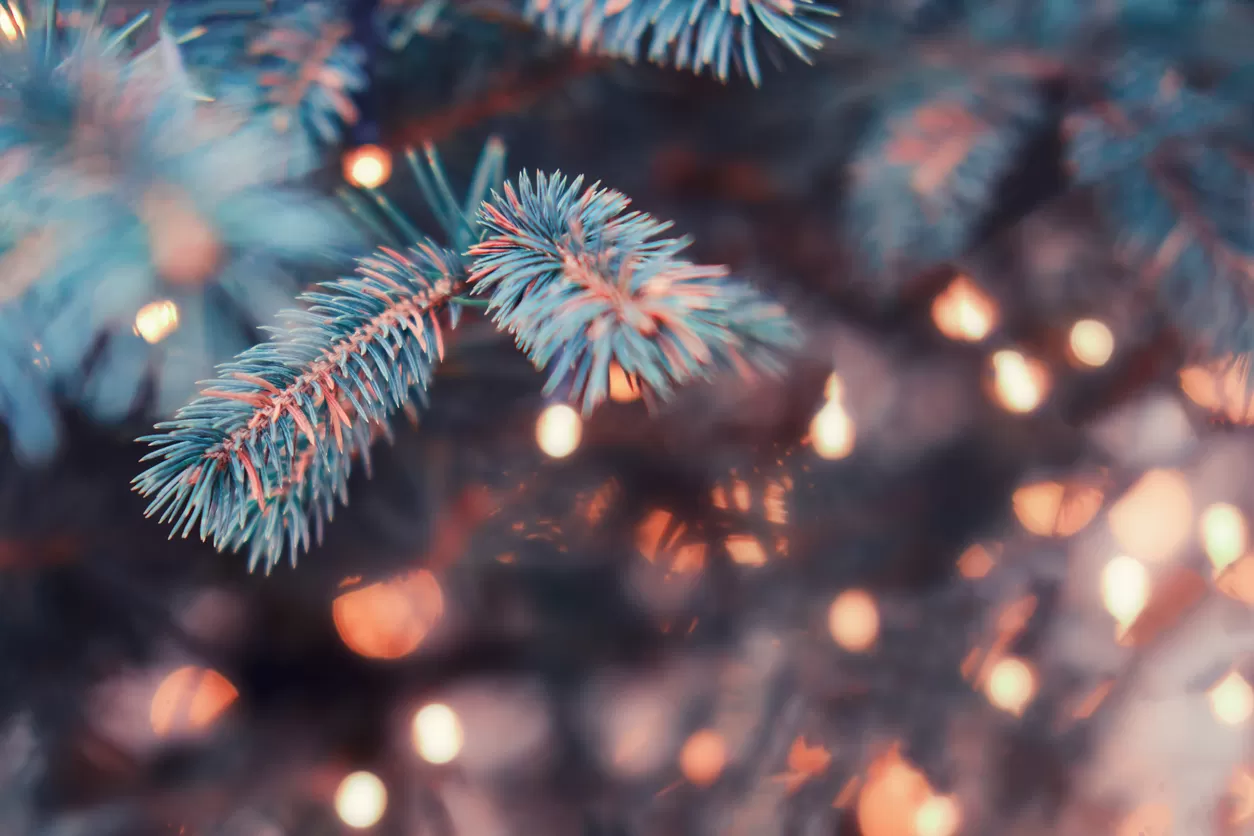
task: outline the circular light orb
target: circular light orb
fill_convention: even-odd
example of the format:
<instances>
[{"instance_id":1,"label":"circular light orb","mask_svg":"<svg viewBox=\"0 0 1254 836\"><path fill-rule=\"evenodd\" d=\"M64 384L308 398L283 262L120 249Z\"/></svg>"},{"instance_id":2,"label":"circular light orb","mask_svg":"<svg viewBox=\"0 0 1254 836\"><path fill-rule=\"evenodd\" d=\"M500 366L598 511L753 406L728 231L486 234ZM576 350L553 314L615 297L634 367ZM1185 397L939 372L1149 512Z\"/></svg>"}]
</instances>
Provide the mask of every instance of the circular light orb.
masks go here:
<instances>
[{"instance_id":1,"label":"circular light orb","mask_svg":"<svg viewBox=\"0 0 1254 836\"><path fill-rule=\"evenodd\" d=\"M387 805L387 791L382 781L374 774L364 771L349 774L340 784L335 795L335 807L337 814L346 825L355 829L369 828L381 820Z\"/></svg>"},{"instance_id":2,"label":"circular light orb","mask_svg":"<svg viewBox=\"0 0 1254 836\"><path fill-rule=\"evenodd\" d=\"M830 606L828 620L829 630L834 640L842 647L851 652L864 652L873 646L878 635L879 625L878 609L874 600L870 594L861 590L849 590L840 594Z\"/></svg>"},{"instance_id":3,"label":"circular light orb","mask_svg":"<svg viewBox=\"0 0 1254 836\"><path fill-rule=\"evenodd\" d=\"M1092 368L1097 368L1106 364L1114 354L1115 344L1114 336L1110 328L1100 321L1092 319L1084 319L1075 323L1069 334L1069 346L1071 358L1078 364Z\"/></svg>"},{"instance_id":4,"label":"circular light orb","mask_svg":"<svg viewBox=\"0 0 1254 836\"><path fill-rule=\"evenodd\" d=\"M392 159L389 151L376 145L365 145L349 151L343 158L343 171L345 179L356 186L369 189L377 188L389 180L392 169Z\"/></svg>"},{"instance_id":5,"label":"circular light orb","mask_svg":"<svg viewBox=\"0 0 1254 836\"><path fill-rule=\"evenodd\" d=\"M457 715L449 706L437 703L428 705L416 712L413 722L413 737L415 748L422 758L432 764L442 765L452 762L461 751L464 739L463 728Z\"/></svg>"},{"instance_id":6,"label":"circular light orb","mask_svg":"<svg viewBox=\"0 0 1254 836\"><path fill-rule=\"evenodd\" d=\"M694 785L704 787L713 784L719 777L726 763L726 747L722 736L709 728L697 732L688 738L681 750L679 759L682 773Z\"/></svg>"},{"instance_id":7,"label":"circular light orb","mask_svg":"<svg viewBox=\"0 0 1254 836\"><path fill-rule=\"evenodd\" d=\"M582 435L582 420L577 412L567 404L553 404L544 409L537 420L536 431L536 440L541 450L550 457L560 459L571 455L579 446Z\"/></svg>"}]
</instances>

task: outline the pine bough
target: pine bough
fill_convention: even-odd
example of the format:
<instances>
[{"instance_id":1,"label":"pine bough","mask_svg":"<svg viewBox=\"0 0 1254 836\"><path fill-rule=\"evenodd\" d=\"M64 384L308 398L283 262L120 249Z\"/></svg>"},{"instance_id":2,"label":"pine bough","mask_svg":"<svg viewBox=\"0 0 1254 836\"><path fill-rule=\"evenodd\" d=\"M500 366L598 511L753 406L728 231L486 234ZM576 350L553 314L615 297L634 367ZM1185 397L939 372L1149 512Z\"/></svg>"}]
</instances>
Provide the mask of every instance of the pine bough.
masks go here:
<instances>
[{"instance_id":1,"label":"pine bough","mask_svg":"<svg viewBox=\"0 0 1254 836\"><path fill-rule=\"evenodd\" d=\"M463 302L485 295L489 315L549 377L547 391L561 390L588 413L606 398L613 363L635 379L651 404L665 400L677 386L724 371L746 374L777 369L783 353L797 346L797 333L783 308L728 277L724 267L697 265L681 258L689 240L663 237L670 224L628 209L629 199L617 192L555 174L522 175L498 191L489 189L502 181L503 150L495 141L486 146L464 203L456 201L433 149L408 156L414 174L445 229L449 247L421 235L380 197L385 212L411 236L408 248L384 247L360 261L355 276L341 279L303 297L309 308L290 312L270 341L241 353L198 398L148 438L152 467L136 479L136 489L152 501L148 510L184 537L194 532L224 550L250 549L250 567L272 568L286 551L292 561L316 539L346 495L347 479L356 458L368 465L370 444L387 430L392 414L414 401L421 403L444 352L444 329L455 327Z\"/></svg>"}]
</instances>

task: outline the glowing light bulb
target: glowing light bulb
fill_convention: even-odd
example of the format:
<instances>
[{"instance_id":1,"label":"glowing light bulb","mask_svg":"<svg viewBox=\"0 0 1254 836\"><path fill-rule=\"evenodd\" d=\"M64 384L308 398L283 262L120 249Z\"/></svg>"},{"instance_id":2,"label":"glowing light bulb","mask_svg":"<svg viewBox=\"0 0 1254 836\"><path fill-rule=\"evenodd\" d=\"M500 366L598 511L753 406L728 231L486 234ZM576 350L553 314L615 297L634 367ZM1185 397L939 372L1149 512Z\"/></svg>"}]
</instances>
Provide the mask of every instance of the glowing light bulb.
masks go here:
<instances>
[{"instance_id":1,"label":"glowing light bulb","mask_svg":"<svg viewBox=\"0 0 1254 836\"><path fill-rule=\"evenodd\" d=\"M348 152L343 159L343 170L345 179L354 185L364 188L373 189L386 183L390 177L392 166L391 155L387 150L375 145L365 145Z\"/></svg>"},{"instance_id":2,"label":"glowing light bulb","mask_svg":"<svg viewBox=\"0 0 1254 836\"><path fill-rule=\"evenodd\" d=\"M1116 620L1120 626L1125 629L1135 621L1149 600L1151 585L1149 572L1139 561L1127 556L1120 555L1112 559L1104 568L1101 575L1101 588L1103 602L1107 610Z\"/></svg>"},{"instance_id":3,"label":"glowing light bulb","mask_svg":"<svg viewBox=\"0 0 1254 836\"><path fill-rule=\"evenodd\" d=\"M174 302L167 300L160 300L145 305L137 311L133 332L150 344L158 343L176 330L179 324L179 318L178 309Z\"/></svg>"},{"instance_id":4,"label":"glowing light bulb","mask_svg":"<svg viewBox=\"0 0 1254 836\"><path fill-rule=\"evenodd\" d=\"M965 276L959 276L943 291L934 300L931 311L933 320L939 331L948 338L956 341L980 342L992 331L997 319L997 309L995 303Z\"/></svg>"},{"instance_id":5,"label":"glowing light bulb","mask_svg":"<svg viewBox=\"0 0 1254 836\"><path fill-rule=\"evenodd\" d=\"M456 714L449 706L437 703L428 705L416 712L413 722L413 741L418 754L426 761L439 765L449 763L455 759L460 752L463 744L464 736L460 720Z\"/></svg>"},{"instance_id":6,"label":"glowing light bulb","mask_svg":"<svg viewBox=\"0 0 1254 836\"><path fill-rule=\"evenodd\" d=\"M1241 675L1234 671L1228 674L1224 679L1211 689L1208 695L1212 712L1219 721L1227 725L1235 726L1245 724L1254 712L1254 690Z\"/></svg>"},{"instance_id":7,"label":"glowing light bulb","mask_svg":"<svg viewBox=\"0 0 1254 836\"><path fill-rule=\"evenodd\" d=\"M985 684L986 696L995 707L1019 717L1035 695L1036 687L1035 675L1030 666L1022 660L1012 657L1002 659L995 664L990 672Z\"/></svg>"},{"instance_id":8,"label":"glowing light bulb","mask_svg":"<svg viewBox=\"0 0 1254 836\"><path fill-rule=\"evenodd\" d=\"M879 623L878 609L871 595L861 590L849 590L840 594L833 602L829 609L828 627L833 639L841 646L850 652L864 652L873 646L878 635Z\"/></svg>"},{"instance_id":9,"label":"glowing light bulb","mask_svg":"<svg viewBox=\"0 0 1254 836\"><path fill-rule=\"evenodd\" d=\"M342 781L335 794L335 808L341 820L350 827L357 829L365 829L377 823L382 817L387 805L387 791L382 781L370 772L361 771L350 774Z\"/></svg>"},{"instance_id":10,"label":"glowing light bulb","mask_svg":"<svg viewBox=\"0 0 1254 836\"><path fill-rule=\"evenodd\" d=\"M1215 504L1206 508L1202 513L1200 523L1203 546L1217 573L1222 571L1244 555L1248 544L1248 529L1246 521L1240 510L1229 504Z\"/></svg>"},{"instance_id":11,"label":"glowing light bulb","mask_svg":"<svg viewBox=\"0 0 1254 836\"><path fill-rule=\"evenodd\" d=\"M995 353L992 358L995 393L998 401L1006 410L1016 413L1029 413L1038 408L1045 398L1049 385L1049 375L1043 364L1016 351L1003 350Z\"/></svg>"},{"instance_id":12,"label":"glowing light bulb","mask_svg":"<svg viewBox=\"0 0 1254 836\"><path fill-rule=\"evenodd\" d=\"M1114 504L1108 514L1108 525L1122 551L1142 560L1161 563L1172 558L1189 539L1193 525L1192 497L1188 482L1180 472L1171 470L1150 470Z\"/></svg>"},{"instance_id":13,"label":"glowing light bulb","mask_svg":"<svg viewBox=\"0 0 1254 836\"><path fill-rule=\"evenodd\" d=\"M715 731L707 729L696 732L688 738L680 752L680 768L686 779L693 784L699 786L708 786L717 780L726 763L726 747L723 738Z\"/></svg>"},{"instance_id":14,"label":"glowing light bulb","mask_svg":"<svg viewBox=\"0 0 1254 836\"><path fill-rule=\"evenodd\" d=\"M567 404L555 404L546 408L541 414L537 422L536 436L538 445L544 453L553 458L563 458L573 453L580 444L582 432L582 421L578 413Z\"/></svg>"},{"instance_id":15,"label":"glowing light bulb","mask_svg":"<svg viewBox=\"0 0 1254 836\"><path fill-rule=\"evenodd\" d=\"M914 828L916 836L952 836L957 832L961 819L960 809L956 801L951 797L933 795L922 803L915 814Z\"/></svg>"},{"instance_id":16,"label":"glowing light bulb","mask_svg":"<svg viewBox=\"0 0 1254 836\"><path fill-rule=\"evenodd\" d=\"M1072 359L1082 365L1095 368L1105 365L1113 355L1115 346L1114 336L1109 327L1097 320L1085 319L1074 323L1069 335L1069 346Z\"/></svg>"},{"instance_id":17,"label":"glowing light bulb","mask_svg":"<svg viewBox=\"0 0 1254 836\"><path fill-rule=\"evenodd\" d=\"M856 432L854 423L838 401L831 399L815 416L810 425L810 436L814 450L820 457L830 460L842 459L851 454L855 444Z\"/></svg>"}]
</instances>

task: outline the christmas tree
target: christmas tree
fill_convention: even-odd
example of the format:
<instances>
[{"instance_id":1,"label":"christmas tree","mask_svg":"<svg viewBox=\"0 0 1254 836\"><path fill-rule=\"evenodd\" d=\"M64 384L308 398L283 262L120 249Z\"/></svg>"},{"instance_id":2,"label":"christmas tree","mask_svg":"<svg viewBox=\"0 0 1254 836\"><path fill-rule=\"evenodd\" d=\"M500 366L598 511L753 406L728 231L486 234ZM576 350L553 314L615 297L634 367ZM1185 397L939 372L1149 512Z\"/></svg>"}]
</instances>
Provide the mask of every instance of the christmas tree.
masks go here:
<instances>
[{"instance_id":1,"label":"christmas tree","mask_svg":"<svg viewBox=\"0 0 1254 836\"><path fill-rule=\"evenodd\" d=\"M1251 384L1254 162L1253 10L1242 0L814 2L810 0L0 0L0 836L439 834L967 836L1229 836L1254 832L1254 567L1247 518L1254 508Z\"/></svg>"}]
</instances>

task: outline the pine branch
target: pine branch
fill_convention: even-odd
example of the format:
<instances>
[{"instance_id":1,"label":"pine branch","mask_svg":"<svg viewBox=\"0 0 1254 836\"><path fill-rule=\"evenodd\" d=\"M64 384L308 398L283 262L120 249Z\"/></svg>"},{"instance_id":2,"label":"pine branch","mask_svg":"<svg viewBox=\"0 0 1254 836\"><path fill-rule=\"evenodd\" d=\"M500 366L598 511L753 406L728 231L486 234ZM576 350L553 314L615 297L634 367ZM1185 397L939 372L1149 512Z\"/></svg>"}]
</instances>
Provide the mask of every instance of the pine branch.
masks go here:
<instances>
[{"instance_id":1,"label":"pine branch","mask_svg":"<svg viewBox=\"0 0 1254 836\"><path fill-rule=\"evenodd\" d=\"M834 10L810 0L580 0L526 0L525 15L539 24L548 34L581 49L635 62L648 36L647 60L699 73L709 68L724 82L733 63L757 86L761 81L757 39L758 26L792 54L805 61L834 33L821 19L838 14Z\"/></svg>"},{"instance_id":2,"label":"pine branch","mask_svg":"<svg viewBox=\"0 0 1254 836\"><path fill-rule=\"evenodd\" d=\"M291 559L311 542L310 513L315 538L333 514L335 499L346 500L345 487L353 456L365 453L381 425L416 392L424 392L444 351L439 313L462 288L464 272L458 255L421 240L405 254L386 249L360 261L357 276L326 284L330 291L306 294L309 310L289 312L290 327L224 366L214 386L158 429L166 432L143 439L158 448L144 458L158 462L135 480L140 493L153 499L148 510L186 537L194 529L222 550L251 544L251 566L264 559L268 571L287 547Z\"/></svg>"},{"instance_id":3,"label":"pine branch","mask_svg":"<svg viewBox=\"0 0 1254 836\"><path fill-rule=\"evenodd\" d=\"M677 386L729 368L750 376L754 365L777 369L780 353L797 345L797 333L782 307L759 296L749 285L728 280L726 267L695 265L677 257L690 241L657 237L671 226L640 212L625 212L630 200L620 193L592 186L581 193L583 177L568 182L561 174L538 174L534 184L524 173L515 188L509 184L482 207L480 218L489 235L469 251L473 258L472 293L489 295L489 311L500 328L510 332L537 367L549 371L548 393L561 388L588 413L607 396L611 364L618 364L651 402L667 399Z\"/></svg>"}]
</instances>

